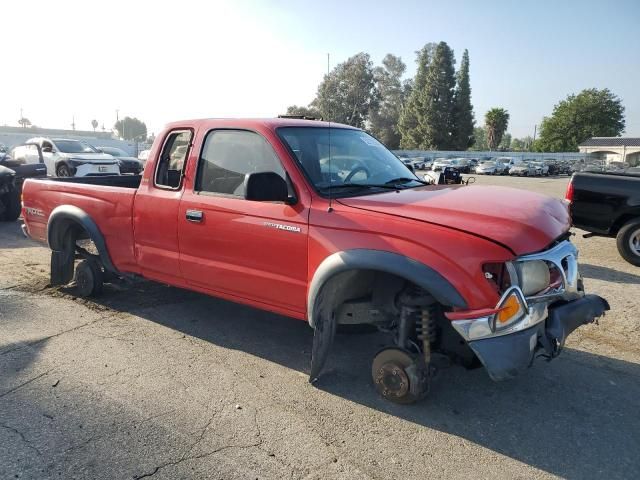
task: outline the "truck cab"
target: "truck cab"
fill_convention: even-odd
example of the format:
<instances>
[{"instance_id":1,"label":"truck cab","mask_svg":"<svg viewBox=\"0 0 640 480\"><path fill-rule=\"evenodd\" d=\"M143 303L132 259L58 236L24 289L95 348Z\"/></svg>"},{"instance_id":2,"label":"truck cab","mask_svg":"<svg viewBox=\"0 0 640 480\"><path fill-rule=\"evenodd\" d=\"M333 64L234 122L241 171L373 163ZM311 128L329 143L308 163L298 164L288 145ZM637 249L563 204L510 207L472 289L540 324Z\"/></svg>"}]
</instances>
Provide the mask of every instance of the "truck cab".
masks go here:
<instances>
[{"instance_id":1,"label":"truck cab","mask_svg":"<svg viewBox=\"0 0 640 480\"><path fill-rule=\"evenodd\" d=\"M99 293L103 281L138 276L238 302L306 321L314 331L309 381L317 382L326 362L338 325L368 324L388 334L388 344L372 359L372 381L382 396L397 403L410 403L425 396L440 359L470 367L484 365L493 380L511 379L529 366L539 352L553 359L561 352L566 337L576 328L602 315L609 307L604 299L584 292L577 261L578 251L569 240L570 215L563 201L521 190L470 185L427 185L374 137L359 129L334 123L291 119L206 119L171 123L155 140L143 175L73 178L26 182L23 212L28 235L51 246L51 285L65 284L74 278L83 296ZM78 244L78 240L93 241L93 253Z\"/></svg>"}]
</instances>

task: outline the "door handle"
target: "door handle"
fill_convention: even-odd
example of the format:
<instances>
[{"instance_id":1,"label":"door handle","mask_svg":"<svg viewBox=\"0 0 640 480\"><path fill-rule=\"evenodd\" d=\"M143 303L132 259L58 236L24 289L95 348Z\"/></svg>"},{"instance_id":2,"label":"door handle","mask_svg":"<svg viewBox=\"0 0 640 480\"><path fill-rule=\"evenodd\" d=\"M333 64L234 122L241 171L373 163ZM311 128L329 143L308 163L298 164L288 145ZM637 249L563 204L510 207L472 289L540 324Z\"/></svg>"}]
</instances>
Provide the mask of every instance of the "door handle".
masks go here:
<instances>
[{"instance_id":1,"label":"door handle","mask_svg":"<svg viewBox=\"0 0 640 480\"><path fill-rule=\"evenodd\" d=\"M198 210L192 210L190 209L186 211L186 219L191 222L195 222L197 223L202 222L204 216L202 211Z\"/></svg>"}]
</instances>

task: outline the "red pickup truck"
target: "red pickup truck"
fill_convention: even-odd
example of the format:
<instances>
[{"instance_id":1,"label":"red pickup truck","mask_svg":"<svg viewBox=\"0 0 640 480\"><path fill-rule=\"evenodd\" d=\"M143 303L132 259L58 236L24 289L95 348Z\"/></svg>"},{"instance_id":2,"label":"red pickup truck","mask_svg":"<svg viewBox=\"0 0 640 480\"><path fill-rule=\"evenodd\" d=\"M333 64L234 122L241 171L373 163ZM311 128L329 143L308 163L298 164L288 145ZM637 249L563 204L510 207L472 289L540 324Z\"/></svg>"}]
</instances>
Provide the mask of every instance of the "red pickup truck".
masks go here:
<instances>
[{"instance_id":1,"label":"red pickup truck","mask_svg":"<svg viewBox=\"0 0 640 480\"><path fill-rule=\"evenodd\" d=\"M610 307L600 296L585 295L577 264L578 252L569 240L570 219L565 202L522 190L498 187L426 185L383 145L362 130L338 124L285 118L262 120L197 120L172 123L157 137L142 176L109 176L25 181L22 211L27 235L51 247L51 284L66 284L74 278L82 295L97 294L103 282L119 277L138 276L235 301L307 321L314 330L310 377L315 382L325 363L338 324L372 324L389 334L389 344L372 359L372 375L375 387L386 398L403 404L424 397L436 367L453 362L470 367L483 364L493 380L509 379L530 365L537 353L552 359L560 353L567 336L576 328L602 315Z\"/></svg>"}]
</instances>

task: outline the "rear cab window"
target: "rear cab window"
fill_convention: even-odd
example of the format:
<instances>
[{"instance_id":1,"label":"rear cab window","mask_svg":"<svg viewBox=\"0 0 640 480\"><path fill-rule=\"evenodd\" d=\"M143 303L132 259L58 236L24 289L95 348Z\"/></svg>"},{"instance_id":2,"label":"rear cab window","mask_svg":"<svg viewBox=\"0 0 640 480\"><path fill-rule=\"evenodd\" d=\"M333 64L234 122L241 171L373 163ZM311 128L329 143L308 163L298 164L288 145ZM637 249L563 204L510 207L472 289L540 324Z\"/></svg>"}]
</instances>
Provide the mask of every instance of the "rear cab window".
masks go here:
<instances>
[{"instance_id":1,"label":"rear cab window","mask_svg":"<svg viewBox=\"0 0 640 480\"><path fill-rule=\"evenodd\" d=\"M181 189L184 171L193 136L193 131L182 129L171 131L167 136L161 151L156 168L154 180L154 185L159 188L175 190Z\"/></svg>"}]
</instances>

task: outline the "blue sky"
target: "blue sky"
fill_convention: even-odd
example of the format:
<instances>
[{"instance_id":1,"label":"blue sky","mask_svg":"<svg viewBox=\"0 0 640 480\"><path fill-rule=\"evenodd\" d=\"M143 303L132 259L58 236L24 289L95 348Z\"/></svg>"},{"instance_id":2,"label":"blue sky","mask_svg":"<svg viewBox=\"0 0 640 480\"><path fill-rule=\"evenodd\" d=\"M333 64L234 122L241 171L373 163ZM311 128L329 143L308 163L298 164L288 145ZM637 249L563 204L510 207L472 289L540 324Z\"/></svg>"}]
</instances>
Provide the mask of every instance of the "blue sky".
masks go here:
<instances>
[{"instance_id":1,"label":"blue sky","mask_svg":"<svg viewBox=\"0 0 640 480\"><path fill-rule=\"evenodd\" d=\"M136 116L146 122L150 132L157 132L165 123L182 118L214 117L273 116L283 112L289 104L309 104L326 70L326 53L331 53L332 66L363 50L378 64L387 52L401 56L408 66L408 76L415 73L415 51L428 42L446 41L454 48L458 61L465 47L470 50L472 99L479 124L488 108L500 105L511 113L510 132L519 137L533 133L533 128L566 95L588 87L609 88L624 100L628 135L640 135L640 0L596 1L417 1L373 2L369 1L211 0L181 0L179 4L144 0L34 0L3 3L3 38L16 40L1 53L5 70L0 88L0 124L16 125L21 110L37 126L68 128L74 118L77 129L90 129L91 118L110 129L114 122L117 108L122 115ZM29 18L29 35L24 36L25 18Z\"/></svg>"},{"instance_id":2,"label":"blue sky","mask_svg":"<svg viewBox=\"0 0 640 480\"><path fill-rule=\"evenodd\" d=\"M352 1L296 2L280 0L276 2L279 11L274 24L290 34L292 40L308 46L310 50L327 50L337 62L359 51L369 52L377 64L387 52L401 56L407 65L409 76L415 73L415 51L429 41L445 41L454 49L458 62L465 47L470 51L472 95L477 121L492 106L504 106L511 114L510 130L517 136L531 134L544 115L550 114L555 103L569 94L589 87L608 88L621 97L627 110L627 135L640 135L640 1L513 1L412 1L378 2Z\"/></svg>"}]
</instances>

